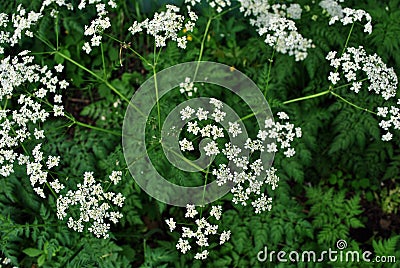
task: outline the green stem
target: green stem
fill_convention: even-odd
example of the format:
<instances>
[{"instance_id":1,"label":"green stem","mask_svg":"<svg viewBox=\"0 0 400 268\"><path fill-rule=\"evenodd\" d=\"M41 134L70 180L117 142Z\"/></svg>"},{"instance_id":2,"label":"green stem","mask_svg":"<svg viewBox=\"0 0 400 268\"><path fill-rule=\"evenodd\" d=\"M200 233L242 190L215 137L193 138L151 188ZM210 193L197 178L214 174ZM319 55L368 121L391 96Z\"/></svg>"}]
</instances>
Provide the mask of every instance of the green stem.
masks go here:
<instances>
[{"instance_id":1,"label":"green stem","mask_svg":"<svg viewBox=\"0 0 400 268\"><path fill-rule=\"evenodd\" d=\"M56 41L56 48L58 51L59 45L59 31L58 26L59 16L57 13L55 20L55 25Z\"/></svg>"},{"instance_id":2,"label":"green stem","mask_svg":"<svg viewBox=\"0 0 400 268\"><path fill-rule=\"evenodd\" d=\"M202 39L200 50L199 56L197 62L197 64L193 78L193 80L194 82L197 75L198 70L200 62L202 58L204 50L205 40L206 40L209 29L210 26L213 19L214 18L210 17L207 22L206 28Z\"/></svg>"},{"instance_id":3,"label":"green stem","mask_svg":"<svg viewBox=\"0 0 400 268\"><path fill-rule=\"evenodd\" d=\"M60 52L56 51L55 53L67 60L69 61L83 70L87 72L102 82L115 93L122 99L130 105L143 116L145 117L145 115L141 112L139 108L132 104L128 98L127 98L122 94L112 85L105 79L84 66L77 62L76 61Z\"/></svg>"},{"instance_id":4,"label":"green stem","mask_svg":"<svg viewBox=\"0 0 400 268\"><path fill-rule=\"evenodd\" d=\"M266 87L264 93L264 97L266 97L269 87L270 73L271 73L272 65L273 60L276 48L276 44L273 49L272 56L271 54L271 59L269 59L269 64L267 76Z\"/></svg>"},{"instance_id":5,"label":"green stem","mask_svg":"<svg viewBox=\"0 0 400 268\"><path fill-rule=\"evenodd\" d=\"M365 108L359 106L349 101L338 94L332 91L331 93L330 91L330 93L344 102L356 108L357 109L368 112L369 113L376 115L377 113L374 112Z\"/></svg>"},{"instance_id":6,"label":"green stem","mask_svg":"<svg viewBox=\"0 0 400 268\"><path fill-rule=\"evenodd\" d=\"M349 40L353 30L355 23L354 21L351 27L348 35L344 46L342 51L341 56L343 56L343 53L344 55L346 49L348 45Z\"/></svg>"},{"instance_id":7,"label":"green stem","mask_svg":"<svg viewBox=\"0 0 400 268\"><path fill-rule=\"evenodd\" d=\"M314 98L328 94L332 91L331 90L327 90L325 91L311 95L306 96L290 100L283 102L283 104L287 104L296 102L305 100Z\"/></svg>"},{"instance_id":8,"label":"green stem","mask_svg":"<svg viewBox=\"0 0 400 268\"><path fill-rule=\"evenodd\" d=\"M57 50L49 41L37 34L35 34L36 39L37 38L44 43L53 50L55 51Z\"/></svg>"},{"instance_id":9,"label":"green stem","mask_svg":"<svg viewBox=\"0 0 400 268\"><path fill-rule=\"evenodd\" d=\"M210 166L210 164L207 168L205 178L204 187L203 185L202 201L202 206L200 208L200 218L202 217L204 202L205 195L207 182L208 181L208 177Z\"/></svg>"},{"instance_id":10,"label":"green stem","mask_svg":"<svg viewBox=\"0 0 400 268\"><path fill-rule=\"evenodd\" d=\"M73 124L75 124L79 126L95 130L110 134L117 136L121 136L121 133L106 129L94 126L78 121L73 117L70 115L65 114L65 116L73 122Z\"/></svg>"},{"instance_id":11,"label":"green stem","mask_svg":"<svg viewBox=\"0 0 400 268\"><path fill-rule=\"evenodd\" d=\"M148 61L140 54L129 46L124 42L119 40L119 39L113 37L113 36L106 34L104 34L104 35L117 42L121 45L128 49L141 59L143 62L150 66L152 66L152 64Z\"/></svg>"},{"instance_id":12,"label":"green stem","mask_svg":"<svg viewBox=\"0 0 400 268\"><path fill-rule=\"evenodd\" d=\"M366 80L368 80L368 78L363 78L363 79L353 82L349 83L333 88L332 91L335 90L343 88L351 85L356 82L362 82Z\"/></svg>"},{"instance_id":13,"label":"green stem","mask_svg":"<svg viewBox=\"0 0 400 268\"><path fill-rule=\"evenodd\" d=\"M103 44L102 42L100 46L101 48L101 55L102 59L103 71L103 77L106 81L107 77L106 67L104 53Z\"/></svg>"},{"instance_id":14,"label":"green stem","mask_svg":"<svg viewBox=\"0 0 400 268\"><path fill-rule=\"evenodd\" d=\"M215 19L222 16L231 11L235 9L240 7L240 5L236 5L236 6L230 8L214 16L213 19Z\"/></svg>"},{"instance_id":15,"label":"green stem","mask_svg":"<svg viewBox=\"0 0 400 268\"><path fill-rule=\"evenodd\" d=\"M161 134L161 113L159 99L158 83L157 79L156 66L158 57L156 57L157 51L156 45L154 43L154 56L152 70L153 68L153 74L155 87L156 99L157 108L158 122L158 127Z\"/></svg>"}]
</instances>

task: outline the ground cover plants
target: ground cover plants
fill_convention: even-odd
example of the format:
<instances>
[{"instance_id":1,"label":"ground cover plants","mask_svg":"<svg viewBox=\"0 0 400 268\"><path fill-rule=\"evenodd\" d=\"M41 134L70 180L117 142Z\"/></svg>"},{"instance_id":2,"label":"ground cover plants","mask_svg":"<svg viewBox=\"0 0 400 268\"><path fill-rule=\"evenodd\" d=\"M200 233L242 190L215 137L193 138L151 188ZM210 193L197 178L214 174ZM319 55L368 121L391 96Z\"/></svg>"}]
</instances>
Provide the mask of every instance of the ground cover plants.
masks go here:
<instances>
[{"instance_id":1,"label":"ground cover plants","mask_svg":"<svg viewBox=\"0 0 400 268\"><path fill-rule=\"evenodd\" d=\"M59 0L29 1L3 2L0 17L0 209L0 267L375 267L397 267L400 256L400 147L400 96L398 92L400 15L398 0L382 1L319 0L313 1L205 0L143 1ZM321 252L330 249L340 252L371 252L370 262L327 258L318 261ZM302 260L301 251L317 252L317 260ZM286 255L287 263L277 258L278 251L299 253ZM267 249L276 252L273 257L262 257Z\"/></svg>"}]
</instances>

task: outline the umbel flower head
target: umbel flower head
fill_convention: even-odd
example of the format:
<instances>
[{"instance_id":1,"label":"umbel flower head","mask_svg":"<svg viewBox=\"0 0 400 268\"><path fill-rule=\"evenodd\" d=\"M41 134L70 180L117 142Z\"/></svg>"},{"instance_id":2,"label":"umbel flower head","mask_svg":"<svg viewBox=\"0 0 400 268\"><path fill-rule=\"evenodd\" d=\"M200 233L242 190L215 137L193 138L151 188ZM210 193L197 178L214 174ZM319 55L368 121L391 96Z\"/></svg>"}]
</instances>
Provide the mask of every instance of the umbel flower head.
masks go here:
<instances>
[{"instance_id":1,"label":"umbel flower head","mask_svg":"<svg viewBox=\"0 0 400 268\"><path fill-rule=\"evenodd\" d=\"M185 218L189 218L194 220L194 224L188 222L187 227L183 225L181 228L181 235L175 247L182 253L185 254L196 248L196 247L201 249L196 252L194 258L203 260L207 259L209 252L206 248L210 247L213 243L216 244L222 245L230 239L231 230L225 230L218 234L219 225L210 223L212 219L219 221L222 215L222 206L212 206L207 218L203 216L197 217L199 213L194 205L187 204L186 209ZM177 224L173 218L170 218L165 221L168 226L170 231L172 232L177 229Z\"/></svg>"}]
</instances>

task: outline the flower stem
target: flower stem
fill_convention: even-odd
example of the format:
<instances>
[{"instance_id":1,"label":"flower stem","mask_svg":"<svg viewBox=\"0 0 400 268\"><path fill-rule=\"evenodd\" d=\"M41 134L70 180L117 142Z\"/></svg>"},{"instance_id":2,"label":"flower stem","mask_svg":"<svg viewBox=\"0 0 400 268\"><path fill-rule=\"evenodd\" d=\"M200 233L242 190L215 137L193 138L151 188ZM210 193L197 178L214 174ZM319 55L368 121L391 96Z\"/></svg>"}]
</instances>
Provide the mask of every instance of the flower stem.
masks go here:
<instances>
[{"instance_id":1,"label":"flower stem","mask_svg":"<svg viewBox=\"0 0 400 268\"><path fill-rule=\"evenodd\" d=\"M105 79L84 66L77 62L71 58L58 51L55 52L55 53L67 60L69 61L83 70L87 72L103 83L115 93L122 99L130 105L143 116L145 117L145 116L140 110L140 109L130 102L130 100L121 93L109 82Z\"/></svg>"},{"instance_id":2,"label":"flower stem","mask_svg":"<svg viewBox=\"0 0 400 268\"><path fill-rule=\"evenodd\" d=\"M330 93L344 102L356 108L357 109L368 112L369 113L376 115L377 113L365 108L359 106L349 101L338 94L332 91L331 93L330 91Z\"/></svg>"},{"instance_id":3,"label":"flower stem","mask_svg":"<svg viewBox=\"0 0 400 268\"><path fill-rule=\"evenodd\" d=\"M202 40L200 50L199 56L197 62L198 62L197 64L193 78L193 80L194 82L197 75L198 70L200 62L202 58L204 50L205 40L206 40L209 29L210 26L213 19L214 18L210 17L209 18L207 22L206 27Z\"/></svg>"},{"instance_id":4,"label":"flower stem","mask_svg":"<svg viewBox=\"0 0 400 268\"><path fill-rule=\"evenodd\" d=\"M311 95L306 96L294 99L293 99L283 102L283 104L287 104L296 102L305 100L314 98L328 94L332 91L331 90L327 90L325 91Z\"/></svg>"}]
</instances>

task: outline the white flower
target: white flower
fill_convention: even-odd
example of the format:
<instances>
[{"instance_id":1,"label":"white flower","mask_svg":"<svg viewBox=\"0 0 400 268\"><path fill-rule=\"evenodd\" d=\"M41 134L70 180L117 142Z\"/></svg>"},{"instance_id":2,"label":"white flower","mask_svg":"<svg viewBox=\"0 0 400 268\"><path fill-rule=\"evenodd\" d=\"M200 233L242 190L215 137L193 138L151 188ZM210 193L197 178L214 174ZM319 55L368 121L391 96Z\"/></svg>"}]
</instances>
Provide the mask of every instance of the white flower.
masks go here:
<instances>
[{"instance_id":1,"label":"white flower","mask_svg":"<svg viewBox=\"0 0 400 268\"><path fill-rule=\"evenodd\" d=\"M44 130L38 130L36 127L34 130L34 135L36 139L41 139L45 138L44 134Z\"/></svg>"},{"instance_id":2,"label":"white flower","mask_svg":"<svg viewBox=\"0 0 400 268\"><path fill-rule=\"evenodd\" d=\"M182 151L193 151L194 149L192 142L187 140L185 137L183 140L179 141L180 147Z\"/></svg>"},{"instance_id":3,"label":"white flower","mask_svg":"<svg viewBox=\"0 0 400 268\"><path fill-rule=\"evenodd\" d=\"M195 110L188 106L187 106L182 110L180 111L181 117L181 118L183 121L189 119L190 119L190 118L195 111Z\"/></svg>"},{"instance_id":4,"label":"white flower","mask_svg":"<svg viewBox=\"0 0 400 268\"><path fill-rule=\"evenodd\" d=\"M92 50L92 49L89 43L87 42L85 42L82 48L82 50L86 52L88 55Z\"/></svg>"},{"instance_id":5,"label":"white flower","mask_svg":"<svg viewBox=\"0 0 400 268\"><path fill-rule=\"evenodd\" d=\"M170 228L170 232L172 232L176 227L176 223L173 218L172 218L165 220L165 221L169 227Z\"/></svg>"},{"instance_id":6,"label":"white flower","mask_svg":"<svg viewBox=\"0 0 400 268\"><path fill-rule=\"evenodd\" d=\"M195 257L193 258L198 259L199 259L203 260L207 258L209 253L207 250L204 250L200 253L196 253Z\"/></svg>"},{"instance_id":7,"label":"white flower","mask_svg":"<svg viewBox=\"0 0 400 268\"><path fill-rule=\"evenodd\" d=\"M210 98L210 99L209 103L214 105L216 107L214 108L221 109L222 109L223 105L223 103L221 101L214 98Z\"/></svg>"},{"instance_id":8,"label":"white flower","mask_svg":"<svg viewBox=\"0 0 400 268\"><path fill-rule=\"evenodd\" d=\"M386 133L386 134L382 136L382 141L390 141L392 138L392 134L389 132Z\"/></svg>"},{"instance_id":9,"label":"white flower","mask_svg":"<svg viewBox=\"0 0 400 268\"><path fill-rule=\"evenodd\" d=\"M229 126L228 132L232 134L233 137L235 137L242 133L242 131L239 124L236 122L228 122Z\"/></svg>"},{"instance_id":10,"label":"white flower","mask_svg":"<svg viewBox=\"0 0 400 268\"><path fill-rule=\"evenodd\" d=\"M64 107L59 105L54 105L53 110L54 112L54 116L64 116Z\"/></svg>"},{"instance_id":11,"label":"white flower","mask_svg":"<svg viewBox=\"0 0 400 268\"><path fill-rule=\"evenodd\" d=\"M62 71L64 67L62 64L57 64L59 65L54 66L54 68L56 71L57 72L62 72Z\"/></svg>"},{"instance_id":12,"label":"white flower","mask_svg":"<svg viewBox=\"0 0 400 268\"><path fill-rule=\"evenodd\" d=\"M196 210L194 205L188 204L186 206L187 211L185 215L186 218L191 217L189 218L194 218L194 215L195 217L198 213L197 210Z\"/></svg>"},{"instance_id":13,"label":"white flower","mask_svg":"<svg viewBox=\"0 0 400 268\"><path fill-rule=\"evenodd\" d=\"M209 111L205 110L204 109L200 107L201 108L198 108L196 115L198 119L198 120L202 121L200 120L207 120L207 113L208 115Z\"/></svg>"},{"instance_id":14,"label":"white flower","mask_svg":"<svg viewBox=\"0 0 400 268\"><path fill-rule=\"evenodd\" d=\"M121 181L122 171L112 171L111 175L109 177L110 181L114 183L114 185L118 184Z\"/></svg>"},{"instance_id":15,"label":"white flower","mask_svg":"<svg viewBox=\"0 0 400 268\"><path fill-rule=\"evenodd\" d=\"M330 72L330 74L328 78L329 81L331 81L331 83L335 85L340 79L339 74L340 73L334 72L336 73Z\"/></svg>"},{"instance_id":16,"label":"white flower","mask_svg":"<svg viewBox=\"0 0 400 268\"><path fill-rule=\"evenodd\" d=\"M220 206L212 206L211 213L210 211L210 216L214 216L216 220L219 220L222 214L222 207Z\"/></svg>"},{"instance_id":17,"label":"white flower","mask_svg":"<svg viewBox=\"0 0 400 268\"><path fill-rule=\"evenodd\" d=\"M60 95L55 95L54 98L54 102L57 103L62 103L62 96Z\"/></svg>"},{"instance_id":18,"label":"white flower","mask_svg":"<svg viewBox=\"0 0 400 268\"><path fill-rule=\"evenodd\" d=\"M200 130L200 126L199 128L198 125L196 121L194 122L188 122L188 126L187 130L190 134L191 132L192 134L197 135Z\"/></svg>"},{"instance_id":19,"label":"white flower","mask_svg":"<svg viewBox=\"0 0 400 268\"><path fill-rule=\"evenodd\" d=\"M181 239L183 238L179 238L178 242L176 246L177 249L180 249L183 254L185 254L189 249L190 251L191 247L188 241L186 240Z\"/></svg>"},{"instance_id":20,"label":"white flower","mask_svg":"<svg viewBox=\"0 0 400 268\"><path fill-rule=\"evenodd\" d=\"M220 245L224 244L224 243L230 239L231 231L229 230L227 231L223 231L220 236Z\"/></svg>"},{"instance_id":21,"label":"white flower","mask_svg":"<svg viewBox=\"0 0 400 268\"><path fill-rule=\"evenodd\" d=\"M215 121L217 122L221 122L223 121L225 116L226 116L226 113L221 111L222 110L216 109L215 109L212 115L213 116Z\"/></svg>"},{"instance_id":22,"label":"white flower","mask_svg":"<svg viewBox=\"0 0 400 268\"><path fill-rule=\"evenodd\" d=\"M46 164L47 164L48 169L50 169L55 166L58 166L60 160L60 156L49 156Z\"/></svg>"},{"instance_id":23,"label":"white flower","mask_svg":"<svg viewBox=\"0 0 400 268\"><path fill-rule=\"evenodd\" d=\"M207 156L216 155L221 152L219 151L217 143L213 141L209 142L205 147L204 145L204 149L205 151Z\"/></svg>"}]
</instances>

